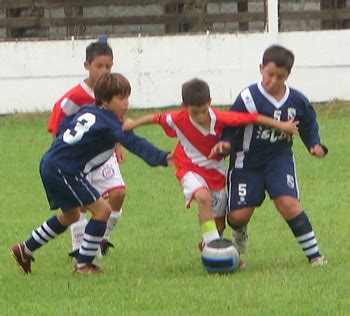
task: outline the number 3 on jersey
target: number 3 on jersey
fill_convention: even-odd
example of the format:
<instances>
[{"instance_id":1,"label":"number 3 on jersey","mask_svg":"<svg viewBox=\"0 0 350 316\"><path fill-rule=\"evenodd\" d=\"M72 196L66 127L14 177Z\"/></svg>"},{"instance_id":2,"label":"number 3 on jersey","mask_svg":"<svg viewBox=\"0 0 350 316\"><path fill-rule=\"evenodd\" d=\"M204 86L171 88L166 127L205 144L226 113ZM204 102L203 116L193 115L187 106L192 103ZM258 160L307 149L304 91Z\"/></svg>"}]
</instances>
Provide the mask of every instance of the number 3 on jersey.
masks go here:
<instances>
[{"instance_id":1,"label":"number 3 on jersey","mask_svg":"<svg viewBox=\"0 0 350 316\"><path fill-rule=\"evenodd\" d=\"M86 133L90 128L90 127L94 125L96 121L96 116L90 113L86 113L78 117L76 125L75 125L73 130L69 129L66 130L63 135L63 141L69 144L74 144L81 140L85 132Z\"/></svg>"}]
</instances>

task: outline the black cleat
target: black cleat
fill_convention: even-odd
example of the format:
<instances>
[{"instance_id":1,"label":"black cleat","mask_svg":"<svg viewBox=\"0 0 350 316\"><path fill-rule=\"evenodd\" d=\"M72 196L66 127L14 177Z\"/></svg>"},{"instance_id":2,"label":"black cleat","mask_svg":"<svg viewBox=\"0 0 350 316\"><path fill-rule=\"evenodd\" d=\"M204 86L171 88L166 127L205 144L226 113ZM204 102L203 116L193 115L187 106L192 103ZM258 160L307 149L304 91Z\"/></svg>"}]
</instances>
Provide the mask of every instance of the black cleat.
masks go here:
<instances>
[{"instance_id":1,"label":"black cleat","mask_svg":"<svg viewBox=\"0 0 350 316\"><path fill-rule=\"evenodd\" d=\"M78 260L79 254L79 249L75 249L77 250L74 250L68 254L69 258L72 260L74 259L76 261Z\"/></svg>"},{"instance_id":2,"label":"black cleat","mask_svg":"<svg viewBox=\"0 0 350 316\"><path fill-rule=\"evenodd\" d=\"M109 248L114 248L114 245L107 240L105 239L104 238L101 242L100 246L101 248L101 252L102 256L106 256L109 251Z\"/></svg>"}]
</instances>

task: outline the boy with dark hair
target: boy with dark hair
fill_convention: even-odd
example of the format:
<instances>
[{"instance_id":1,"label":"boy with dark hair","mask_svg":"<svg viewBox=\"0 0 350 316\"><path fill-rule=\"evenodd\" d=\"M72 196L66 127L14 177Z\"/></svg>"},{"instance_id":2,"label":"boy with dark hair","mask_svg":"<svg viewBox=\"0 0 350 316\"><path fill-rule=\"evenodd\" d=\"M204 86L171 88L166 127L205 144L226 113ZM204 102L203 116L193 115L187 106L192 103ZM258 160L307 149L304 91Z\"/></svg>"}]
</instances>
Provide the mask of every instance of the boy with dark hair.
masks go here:
<instances>
[{"instance_id":1,"label":"boy with dark hair","mask_svg":"<svg viewBox=\"0 0 350 316\"><path fill-rule=\"evenodd\" d=\"M10 249L13 256L23 272L31 273L31 261L34 261L33 252L66 230L66 228L78 219L81 206L92 212L92 217L86 226L77 261L74 267L74 273L99 273L101 268L93 263L106 229L106 223L110 215L111 207L101 196L94 186L86 180L85 175L104 164L114 152L115 144L119 142L129 150L144 160L151 166L161 165L166 166L171 161L171 157L168 153L161 151L144 139L132 133L126 133L122 131L122 123L119 118L125 115L128 109L128 100L131 90L128 80L120 74L103 73L97 80L95 85L96 105L84 106L66 123L66 128L53 142L50 149L44 154L40 164L40 174L51 209L61 208L62 212L50 218L32 232L31 236L26 242L17 244Z\"/></svg>"},{"instance_id":2,"label":"boy with dark hair","mask_svg":"<svg viewBox=\"0 0 350 316\"><path fill-rule=\"evenodd\" d=\"M268 127L248 125L238 129L236 133L226 130L222 141L214 147L212 154L225 153L231 147L228 181L229 209L227 217L228 223L233 229L233 242L242 254L247 251L248 244L247 225L256 207L260 206L264 200L266 190L274 203L276 208L286 221L308 260L312 266L321 266L327 263L326 258L320 254L316 238L311 224L299 201L299 193L294 159L292 151L292 139L284 133ZM251 85L240 93L230 110L245 113L262 113L269 116L277 121L294 119L299 121L299 134L309 153L319 158L325 157L328 148L321 145L315 113L311 105L305 96L298 91L288 87L285 83L289 76L294 62L294 56L292 52L282 46L272 45L264 51L260 72L263 78L260 83Z\"/></svg>"},{"instance_id":3,"label":"boy with dark hair","mask_svg":"<svg viewBox=\"0 0 350 316\"><path fill-rule=\"evenodd\" d=\"M194 79L182 85L182 109L174 112L148 115L135 120L128 119L124 124L124 130L131 130L141 125L155 123L161 125L168 137L177 137L179 141L174 152L174 164L176 168L176 176L180 183L186 198L186 207L190 208L190 204L193 199L197 201L199 212L199 222L203 237L203 241L199 246L202 251L204 244L221 237L225 227L226 203L225 185L226 175L223 157L218 155L209 158L211 150L220 138L222 129L226 126L235 126L254 123L272 126L281 129L287 133L293 133L297 131L297 123L277 121L262 115L243 113L229 113L220 111L212 107L209 87L207 83L199 79Z\"/></svg>"},{"instance_id":4,"label":"boy with dark hair","mask_svg":"<svg viewBox=\"0 0 350 316\"><path fill-rule=\"evenodd\" d=\"M89 44L86 49L86 59L84 63L84 67L89 73L87 78L64 94L55 104L51 114L48 126L48 131L56 138L60 124L65 117L76 113L83 105L94 103L94 96L93 87L99 75L104 72L111 72L113 64L113 52L105 38L103 41L99 39L99 41ZM121 216L122 212L121 208L125 197L125 184L120 171L118 163L123 162L123 154L120 145L116 145L116 154L111 156L109 160L99 168L86 175L88 180L99 192L103 197L107 198L112 209L110 217L107 223L107 228L103 239L100 246L102 255L106 255L110 247L115 247L108 240L112 231L116 226ZM73 258L77 258L79 249L82 243L82 239L87 221L84 209L82 211L78 221L71 225L72 251L69 256Z\"/></svg>"}]
</instances>

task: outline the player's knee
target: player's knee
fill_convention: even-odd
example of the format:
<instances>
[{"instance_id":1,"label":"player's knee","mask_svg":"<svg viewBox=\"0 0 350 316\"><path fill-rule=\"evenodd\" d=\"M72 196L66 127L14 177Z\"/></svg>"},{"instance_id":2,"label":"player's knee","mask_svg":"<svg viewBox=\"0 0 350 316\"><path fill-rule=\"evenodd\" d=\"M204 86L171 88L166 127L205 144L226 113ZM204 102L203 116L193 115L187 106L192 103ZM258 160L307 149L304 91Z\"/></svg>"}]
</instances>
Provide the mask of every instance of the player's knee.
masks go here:
<instances>
[{"instance_id":1,"label":"player's knee","mask_svg":"<svg viewBox=\"0 0 350 316\"><path fill-rule=\"evenodd\" d=\"M195 198L199 206L204 206L211 207L212 202L211 200L211 196L210 192L206 189L199 189L195 194Z\"/></svg>"},{"instance_id":2,"label":"player's knee","mask_svg":"<svg viewBox=\"0 0 350 316\"><path fill-rule=\"evenodd\" d=\"M274 202L276 207L281 214L285 217L291 217L298 215L301 211L301 207L299 202L296 198L287 196L283 197L285 196L277 198Z\"/></svg>"},{"instance_id":3,"label":"player's knee","mask_svg":"<svg viewBox=\"0 0 350 316\"><path fill-rule=\"evenodd\" d=\"M110 204L117 204L115 203L121 204L124 200L126 195L126 191L125 188L117 188L109 193L109 200Z\"/></svg>"},{"instance_id":4,"label":"player's knee","mask_svg":"<svg viewBox=\"0 0 350 316\"><path fill-rule=\"evenodd\" d=\"M67 226L69 226L79 220L80 216L79 208L75 208L67 212L63 212L58 214L57 217L62 225Z\"/></svg>"},{"instance_id":5,"label":"player's knee","mask_svg":"<svg viewBox=\"0 0 350 316\"><path fill-rule=\"evenodd\" d=\"M230 227L234 229L236 229L248 223L250 218L245 214L244 213L236 212L229 212L227 215L227 222Z\"/></svg>"},{"instance_id":6,"label":"player's knee","mask_svg":"<svg viewBox=\"0 0 350 316\"><path fill-rule=\"evenodd\" d=\"M72 223L74 223L78 221L79 221L80 217L80 212L76 212L74 213L73 213L71 217Z\"/></svg>"}]
</instances>

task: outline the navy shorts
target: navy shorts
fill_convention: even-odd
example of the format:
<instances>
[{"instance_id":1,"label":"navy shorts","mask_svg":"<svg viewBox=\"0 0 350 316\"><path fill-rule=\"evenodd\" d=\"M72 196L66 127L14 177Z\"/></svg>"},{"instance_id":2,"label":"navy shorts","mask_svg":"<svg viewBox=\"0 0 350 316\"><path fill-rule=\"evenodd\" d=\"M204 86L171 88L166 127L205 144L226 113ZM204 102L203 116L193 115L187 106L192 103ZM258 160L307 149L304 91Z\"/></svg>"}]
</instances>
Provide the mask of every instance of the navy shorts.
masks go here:
<instances>
[{"instance_id":1,"label":"navy shorts","mask_svg":"<svg viewBox=\"0 0 350 316\"><path fill-rule=\"evenodd\" d=\"M250 206L260 206L265 198L265 191L268 193L271 199L275 199L283 195L291 196L297 198L299 201L299 193L294 159L292 154L283 153L269 161L267 164L262 167L256 168L237 169L233 168L229 171L227 184L228 186L228 203L229 211L233 211L239 209Z\"/></svg>"},{"instance_id":2,"label":"navy shorts","mask_svg":"<svg viewBox=\"0 0 350 316\"><path fill-rule=\"evenodd\" d=\"M70 174L59 169L51 165L44 160L40 161L40 173L42 181L50 207L53 210L60 208L64 212L73 208L86 205L96 201L101 196L98 192L85 178L83 174Z\"/></svg>"}]
</instances>

